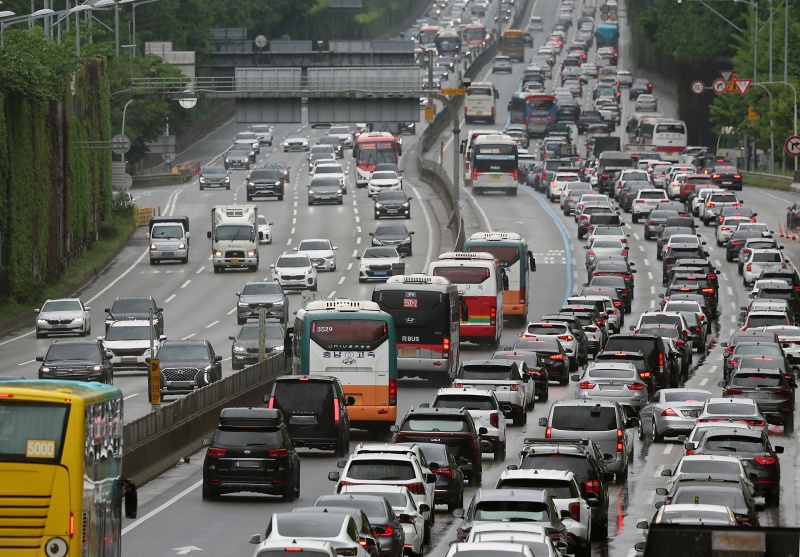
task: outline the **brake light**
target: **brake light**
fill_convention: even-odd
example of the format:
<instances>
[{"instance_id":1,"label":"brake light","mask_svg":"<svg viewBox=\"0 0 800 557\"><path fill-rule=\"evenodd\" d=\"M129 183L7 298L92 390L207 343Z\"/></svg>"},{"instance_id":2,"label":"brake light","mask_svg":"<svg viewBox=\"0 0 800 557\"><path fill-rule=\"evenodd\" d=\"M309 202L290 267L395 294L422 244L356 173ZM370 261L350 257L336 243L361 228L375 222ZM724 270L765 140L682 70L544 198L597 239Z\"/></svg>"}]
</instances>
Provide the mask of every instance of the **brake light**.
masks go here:
<instances>
[{"instance_id":1,"label":"brake light","mask_svg":"<svg viewBox=\"0 0 800 557\"><path fill-rule=\"evenodd\" d=\"M564 355L560 353L556 353L558 354L551 354L549 357L549 359L554 360L562 360L564 359Z\"/></svg>"},{"instance_id":2,"label":"brake light","mask_svg":"<svg viewBox=\"0 0 800 557\"><path fill-rule=\"evenodd\" d=\"M445 338L443 339L442 352L443 358L445 359L449 358L450 342L449 338Z\"/></svg>"},{"instance_id":3,"label":"brake light","mask_svg":"<svg viewBox=\"0 0 800 557\"><path fill-rule=\"evenodd\" d=\"M414 482L406 485L410 493L420 495L425 494L425 488L423 482Z\"/></svg>"},{"instance_id":4,"label":"brake light","mask_svg":"<svg viewBox=\"0 0 800 557\"><path fill-rule=\"evenodd\" d=\"M271 395L269 400L268 407L269 408L274 408L274 397L272 396Z\"/></svg>"},{"instance_id":5,"label":"brake light","mask_svg":"<svg viewBox=\"0 0 800 557\"><path fill-rule=\"evenodd\" d=\"M526 293L526 287L524 286L520 286L520 291L519 289L520 294L520 298L519 300L520 304L525 304L526 298L525 299Z\"/></svg>"},{"instance_id":6,"label":"brake light","mask_svg":"<svg viewBox=\"0 0 800 557\"><path fill-rule=\"evenodd\" d=\"M545 431L545 438L551 438L552 433L552 429L551 427L547 427Z\"/></svg>"},{"instance_id":7,"label":"brake light","mask_svg":"<svg viewBox=\"0 0 800 557\"><path fill-rule=\"evenodd\" d=\"M587 381L586 381L579 383L579 388L583 390L589 390L594 389L596 385Z\"/></svg>"},{"instance_id":8,"label":"brake light","mask_svg":"<svg viewBox=\"0 0 800 557\"><path fill-rule=\"evenodd\" d=\"M752 272L752 265L753 264L749 263L747 265L747 270L748 272Z\"/></svg>"},{"instance_id":9,"label":"brake light","mask_svg":"<svg viewBox=\"0 0 800 557\"><path fill-rule=\"evenodd\" d=\"M280 448L278 449L271 449L267 451L267 456L270 458L284 458L288 456L288 451L284 448Z\"/></svg>"},{"instance_id":10,"label":"brake light","mask_svg":"<svg viewBox=\"0 0 800 557\"><path fill-rule=\"evenodd\" d=\"M721 175L719 174L712 174L712 179L717 179L721 177Z\"/></svg>"},{"instance_id":11,"label":"brake light","mask_svg":"<svg viewBox=\"0 0 800 557\"><path fill-rule=\"evenodd\" d=\"M738 395L742 394L742 390L741 389L733 388L727 388L725 391L725 395Z\"/></svg>"},{"instance_id":12,"label":"brake light","mask_svg":"<svg viewBox=\"0 0 800 557\"><path fill-rule=\"evenodd\" d=\"M667 417L678 417L678 414L671 408L666 408L666 409L662 411L661 415Z\"/></svg>"},{"instance_id":13,"label":"brake light","mask_svg":"<svg viewBox=\"0 0 800 557\"><path fill-rule=\"evenodd\" d=\"M574 340L574 339L573 335L559 335L557 338L564 340L570 341Z\"/></svg>"},{"instance_id":14,"label":"brake light","mask_svg":"<svg viewBox=\"0 0 800 557\"><path fill-rule=\"evenodd\" d=\"M227 453L227 449L214 447L210 447L207 452L208 456L215 457L224 457Z\"/></svg>"},{"instance_id":15,"label":"brake light","mask_svg":"<svg viewBox=\"0 0 800 557\"><path fill-rule=\"evenodd\" d=\"M746 524L755 526L755 522L752 518L748 517L737 517L737 523L742 525Z\"/></svg>"},{"instance_id":16,"label":"brake light","mask_svg":"<svg viewBox=\"0 0 800 557\"><path fill-rule=\"evenodd\" d=\"M664 358L663 353L659 353L658 356L658 360L659 371L663 376L663 372Z\"/></svg>"},{"instance_id":17,"label":"brake light","mask_svg":"<svg viewBox=\"0 0 800 557\"><path fill-rule=\"evenodd\" d=\"M624 452L624 431L621 429L617 429L617 452Z\"/></svg>"},{"instance_id":18,"label":"brake light","mask_svg":"<svg viewBox=\"0 0 800 557\"><path fill-rule=\"evenodd\" d=\"M389 406L397 406L397 383L396 379L390 379L389 384Z\"/></svg>"},{"instance_id":19,"label":"brake light","mask_svg":"<svg viewBox=\"0 0 800 557\"><path fill-rule=\"evenodd\" d=\"M657 226L657 223L655 221L651 221L647 224L650 226Z\"/></svg>"},{"instance_id":20,"label":"brake light","mask_svg":"<svg viewBox=\"0 0 800 557\"><path fill-rule=\"evenodd\" d=\"M744 420L745 423L747 423L752 426L757 427L762 427L766 424L763 420Z\"/></svg>"},{"instance_id":21,"label":"brake light","mask_svg":"<svg viewBox=\"0 0 800 557\"><path fill-rule=\"evenodd\" d=\"M715 280L717 279L717 275L713 273L710 273L707 275L710 280Z\"/></svg>"},{"instance_id":22,"label":"brake light","mask_svg":"<svg viewBox=\"0 0 800 557\"><path fill-rule=\"evenodd\" d=\"M499 413L497 412L492 412L490 415L490 425L495 428L499 427Z\"/></svg>"},{"instance_id":23,"label":"brake light","mask_svg":"<svg viewBox=\"0 0 800 557\"><path fill-rule=\"evenodd\" d=\"M447 468L440 468L432 470L432 472L440 476L444 476L451 477L453 476L453 472L451 469Z\"/></svg>"},{"instance_id":24,"label":"brake light","mask_svg":"<svg viewBox=\"0 0 800 557\"><path fill-rule=\"evenodd\" d=\"M643 385L641 384L635 383L637 384L631 384L627 385L627 387L630 391L631 390L639 391L643 389Z\"/></svg>"},{"instance_id":25,"label":"brake light","mask_svg":"<svg viewBox=\"0 0 800 557\"><path fill-rule=\"evenodd\" d=\"M708 207L715 207L715 203L711 202L709 202L705 205Z\"/></svg>"},{"instance_id":26,"label":"brake light","mask_svg":"<svg viewBox=\"0 0 800 557\"><path fill-rule=\"evenodd\" d=\"M762 465L770 465L775 464L776 460L774 457L768 456L758 456L753 459L759 464Z\"/></svg>"},{"instance_id":27,"label":"brake light","mask_svg":"<svg viewBox=\"0 0 800 557\"><path fill-rule=\"evenodd\" d=\"M519 385L517 384L513 384L509 386L510 391L518 391L519 389Z\"/></svg>"},{"instance_id":28,"label":"brake light","mask_svg":"<svg viewBox=\"0 0 800 557\"><path fill-rule=\"evenodd\" d=\"M577 502L570 503L568 508L570 513L575 521L580 521L580 504L581 503Z\"/></svg>"},{"instance_id":29,"label":"brake light","mask_svg":"<svg viewBox=\"0 0 800 557\"><path fill-rule=\"evenodd\" d=\"M492 307L490 310L490 325L495 327L496 323L496 315L497 311L496 307Z\"/></svg>"},{"instance_id":30,"label":"brake light","mask_svg":"<svg viewBox=\"0 0 800 557\"><path fill-rule=\"evenodd\" d=\"M740 174L736 174L732 177L735 179L741 179L741 175Z\"/></svg>"},{"instance_id":31,"label":"brake light","mask_svg":"<svg viewBox=\"0 0 800 557\"><path fill-rule=\"evenodd\" d=\"M598 480L586 480L583 484L584 488L587 493L601 493L601 482Z\"/></svg>"},{"instance_id":32,"label":"brake light","mask_svg":"<svg viewBox=\"0 0 800 557\"><path fill-rule=\"evenodd\" d=\"M393 527L387 526L382 526L379 530L375 532L376 537L390 537L393 535L394 531Z\"/></svg>"}]
</instances>

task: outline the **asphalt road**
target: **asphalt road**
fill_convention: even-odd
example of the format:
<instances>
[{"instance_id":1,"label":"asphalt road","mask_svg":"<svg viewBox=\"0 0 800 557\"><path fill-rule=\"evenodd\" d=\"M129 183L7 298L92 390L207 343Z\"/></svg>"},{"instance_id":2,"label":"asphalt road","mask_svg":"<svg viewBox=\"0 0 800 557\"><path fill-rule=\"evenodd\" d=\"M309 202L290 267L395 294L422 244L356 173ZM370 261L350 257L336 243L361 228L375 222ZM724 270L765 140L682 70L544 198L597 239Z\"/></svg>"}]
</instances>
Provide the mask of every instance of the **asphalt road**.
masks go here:
<instances>
[{"instance_id":1,"label":"asphalt road","mask_svg":"<svg viewBox=\"0 0 800 557\"><path fill-rule=\"evenodd\" d=\"M344 205L307 207L304 190L308 180L304 154L280 152L277 142L288 132L302 129L314 139L325 132L304 126L275 125L276 147L263 149L259 160L285 160L292 166L290 191L283 202L258 202L259 207L273 223L274 244L262 247L259 273L235 272L214 275L205 234L211 204L244 202L243 172L233 172L233 191L198 191L196 180L183 186L134 191L138 205L160 207L162 214L187 214L191 219L193 236L189 265L148 265L146 241L139 237L127 247L109 270L80 294L92 307L93 334L102 334L103 311L119 295L152 295L164 308L168 338L208 338L225 359L231 357L228 336L236 333L234 293L248 280L269 276L269 263L304 238L329 237L338 247L338 271L320 275L319 297L369 298L373 286L359 284L354 256L370 243L368 234L375 226L366 192L350 187ZM216 502L202 502L200 492L203 451L188 456L167 474L139 488L140 518L124 523L123 555L133 557L200 552L204 555L250 555L249 535L262 532L270 514L313 503L317 496L333 492L326 472L336 469L336 458L330 453L300 448L303 470L300 499L290 505L266 496L233 495ZM529 319L557 309L566 297L578 291L585 279L583 241L577 240L575 223L539 194L525 188L514 198L491 196L475 197L463 187L461 193L467 232L494 230L517 231L526 237L538 263ZM677 463L683 448L676 442L655 444L635 442L634 463L627 484L610 486L610 541L593 545L595 556L627 556L641 536L634 524L654 514L655 488L665 486L660 471ZM711 259L720 269L720 310L706 355L695 355L695 366L687 383L719 392L722 354L717 342L727 339L734 327L737 309L747 298L734 265L724 261L724 252L715 245L713 229L701 226ZM409 228L414 231L414 255L406 260L407 272L423 271L430 260L452 247L449 234L443 232L444 208L429 188L414 177L412 153L416 139L406 135L404 149L405 182L416 199ZM632 225L628 216L632 260L636 265L636 298L626 324L634 323L640 312L656 307L661 287L660 262L655 261L655 243L642 240L642 225ZM797 524L797 475L790 463L799 455L794 435L784 436L781 428L770 428L774 444L784 445L781 504L760 514L763 525L792 526ZM0 340L4 356L3 372L36 377L35 356L44 354L50 340L36 340L31 331L19 331ZM484 487L492 487L503 468L515 462L524 437L543 435L537 419L545 415L550 404L537 404L524 427L508 428L508 456L505 462L484 461ZM745 187L742 198L758 211L758 220L777 228L795 195ZM225 151L243 125L227 123L182 157L209 163ZM145 375L122 374L115 379L126 395L126 421L148 412ZM443 557L459 523L440 508L427 554ZM431 398L436 390L420 380L400 380L398 415ZM506 118L506 102L518 84L522 68L517 64L514 75L487 75L500 91L498 125ZM548 25L554 21L559 6L538 0L533 7ZM574 386L551 386L551 401L574 397ZM675 98L656 89L662 112L675 114ZM510 346L522 329L507 322L501 346ZM788 257L800 262L800 241L782 240ZM466 344L461 353L465 359L489 356L488 352ZM444 168L452 168L451 147L445 134ZM627 35L623 33L619 65L626 67ZM623 92L623 122L632 109ZM300 307L302 295L291 294L292 310ZM590 102L591 81L584 94L584 107ZM353 442L372 440L354 431ZM536 37L537 48L546 39L546 33ZM470 500L475 488L467 487L465 500ZM225 360L225 375L231 374L230 362ZM353 166L349 152L343 163Z\"/></svg>"}]
</instances>

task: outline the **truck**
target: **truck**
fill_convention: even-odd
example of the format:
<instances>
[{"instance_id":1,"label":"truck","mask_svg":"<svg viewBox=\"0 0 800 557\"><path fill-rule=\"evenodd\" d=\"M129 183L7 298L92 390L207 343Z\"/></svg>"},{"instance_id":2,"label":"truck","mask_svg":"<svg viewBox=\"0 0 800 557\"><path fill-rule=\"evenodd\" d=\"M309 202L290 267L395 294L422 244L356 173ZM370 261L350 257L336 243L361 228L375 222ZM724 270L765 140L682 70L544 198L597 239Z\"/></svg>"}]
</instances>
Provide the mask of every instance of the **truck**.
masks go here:
<instances>
[{"instance_id":1,"label":"truck","mask_svg":"<svg viewBox=\"0 0 800 557\"><path fill-rule=\"evenodd\" d=\"M621 141L619 137L613 136L593 136L593 148L592 153L595 158L599 158L601 154L607 151L621 151Z\"/></svg>"},{"instance_id":2,"label":"truck","mask_svg":"<svg viewBox=\"0 0 800 557\"><path fill-rule=\"evenodd\" d=\"M150 219L149 226L150 264L154 265L163 261L176 260L183 264L188 263L189 249L189 218L185 216L155 216Z\"/></svg>"},{"instance_id":3,"label":"truck","mask_svg":"<svg viewBox=\"0 0 800 557\"><path fill-rule=\"evenodd\" d=\"M214 272L219 273L226 269L237 268L246 268L255 273L259 266L259 255L258 246L263 234L258 228L257 205L218 205L211 208L211 231L207 232L207 236L211 241L212 260Z\"/></svg>"},{"instance_id":4,"label":"truck","mask_svg":"<svg viewBox=\"0 0 800 557\"><path fill-rule=\"evenodd\" d=\"M597 48L608 46L618 48L619 29L617 23L602 23L597 26L595 34Z\"/></svg>"}]
</instances>

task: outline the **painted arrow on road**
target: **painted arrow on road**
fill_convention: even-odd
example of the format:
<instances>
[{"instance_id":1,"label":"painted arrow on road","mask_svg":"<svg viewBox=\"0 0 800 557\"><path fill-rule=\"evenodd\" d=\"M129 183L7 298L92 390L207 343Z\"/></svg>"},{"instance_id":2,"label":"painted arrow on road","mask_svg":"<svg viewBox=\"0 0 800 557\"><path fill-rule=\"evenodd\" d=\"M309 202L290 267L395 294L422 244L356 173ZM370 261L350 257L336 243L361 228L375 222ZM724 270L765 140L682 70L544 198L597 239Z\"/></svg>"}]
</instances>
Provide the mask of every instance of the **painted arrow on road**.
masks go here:
<instances>
[{"instance_id":1,"label":"painted arrow on road","mask_svg":"<svg viewBox=\"0 0 800 557\"><path fill-rule=\"evenodd\" d=\"M193 551L202 551L202 549L194 546L185 546L187 547L177 548L173 548L173 551L176 551L178 555L186 555Z\"/></svg>"}]
</instances>

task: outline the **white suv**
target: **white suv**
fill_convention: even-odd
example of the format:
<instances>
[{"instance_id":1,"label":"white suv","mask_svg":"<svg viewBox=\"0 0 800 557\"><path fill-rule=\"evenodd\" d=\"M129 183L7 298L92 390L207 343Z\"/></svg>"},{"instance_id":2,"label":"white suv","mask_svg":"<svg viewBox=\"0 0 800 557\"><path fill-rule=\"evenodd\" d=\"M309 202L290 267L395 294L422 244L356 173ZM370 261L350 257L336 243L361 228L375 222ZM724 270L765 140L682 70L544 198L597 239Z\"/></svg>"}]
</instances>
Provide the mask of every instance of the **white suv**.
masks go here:
<instances>
[{"instance_id":1,"label":"white suv","mask_svg":"<svg viewBox=\"0 0 800 557\"><path fill-rule=\"evenodd\" d=\"M113 322L106 331L105 337L97 337L102 341L104 349L112 353L111 362L115 371L126 370L146 370L150 368L147 359L154 356L151 350L151 338L153 347L157 351L166 336L158 334L156 327L151 327L149 320L122 320Z\"/></svg>"},{"instance_id":2,"label":"white suv","mask_svg":"<svg viewBox=\"0 0 800 557\"><path fill-rule=\"evenodd\" d=\"M580 181L580 176L575 172L557 172L551 181L549 186L548 197L551 202L560 202L566 187L569 182L573 182Z\"/></svg>"},{"instance_id":3,"label":"white suv","mask_svg":"<svg viewBox=\"0 0 800 557\"><path fill-rule=\"evenodd\" d=\"M272 278L278 282L285 290L291 289L317 291L317 271L307 254L289 254L285 253L279 257L276 263L270 266L272 273Z\"/></svg>"},{"instance_id":4,"label":"white suv","mask_svg":"<svg viewBox=\"0 0 800 557\"><path fill-rule=\"evenodd\" d=\"M633 201L631 208L632 219L633 223L638 223L639 219L647 216L652 210L657 209L660 203L669 201L666 193L663 189L650 188L638 190L636 198Z\"/></svg>"},{"instance_id":5,"label":"white suv","mask_svg":"<svg viewBox=\"0 0 800 557\"><path fill-rule=\"evenodd\" d=\"M326 239L305 239L300 242L299 246L293 249L298 255L305 255L309 257L314 268L320 271L336 271L336 256L335 252L339 247L333 246L330 240Z\"/></svg>"},{"instance_id":6,"label":"white suv","mask_svg":"<svg viewBox=\"0 0 800 557\"><path fill-rule=\"evenodd\" d=\"M749 254L743 265L743 284L747 286L751 285L760 275L764 269L787 268L786 260L782 252L777 249L753 249Z\"/></svg>"}]
</instances>

